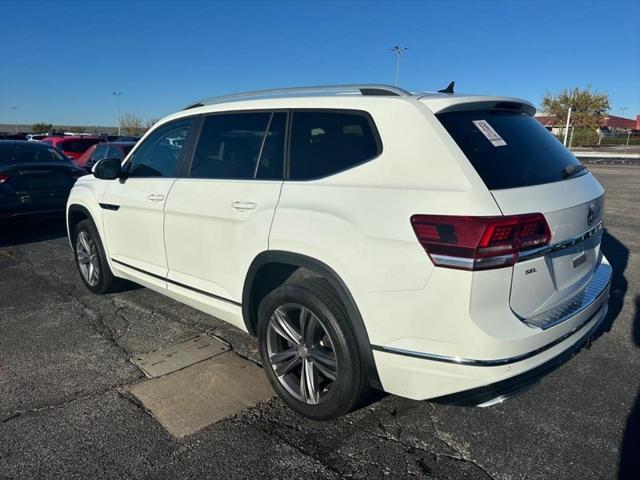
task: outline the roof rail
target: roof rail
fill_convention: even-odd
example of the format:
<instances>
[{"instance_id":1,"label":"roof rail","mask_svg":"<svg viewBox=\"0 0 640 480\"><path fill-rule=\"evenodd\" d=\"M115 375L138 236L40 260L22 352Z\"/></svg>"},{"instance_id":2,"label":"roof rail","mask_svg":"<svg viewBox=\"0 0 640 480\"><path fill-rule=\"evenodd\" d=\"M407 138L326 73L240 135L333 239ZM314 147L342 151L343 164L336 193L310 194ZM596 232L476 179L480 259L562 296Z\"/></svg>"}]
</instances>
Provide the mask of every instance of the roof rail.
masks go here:
<instances>
[{"instance_id":1,"label":"roof rail","mask_svg":"<svg viewBox=\"0 0 640 480\"><path fill-rule=\"evenodd\" d=\"M333 85L283 88L245 92L207 98L186 106L184 110L206 105L221 103L234 100L247 100L263 98L277 98L298 97L324 95L347 95L352 94L363 95L408 96L412 93L398 87L381 84L346 84L342 85Z\"/></svg>"}]
</instances>

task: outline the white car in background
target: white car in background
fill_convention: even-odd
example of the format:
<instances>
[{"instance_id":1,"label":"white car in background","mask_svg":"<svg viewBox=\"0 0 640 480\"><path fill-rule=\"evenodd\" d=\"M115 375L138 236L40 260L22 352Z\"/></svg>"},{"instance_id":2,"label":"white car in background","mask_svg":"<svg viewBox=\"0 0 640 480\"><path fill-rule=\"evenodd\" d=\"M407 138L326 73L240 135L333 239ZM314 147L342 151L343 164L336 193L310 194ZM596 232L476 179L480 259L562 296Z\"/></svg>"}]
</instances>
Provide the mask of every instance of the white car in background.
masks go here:
<instances>
[{"instance_id":1,"label":"white car in background","mask_svg":"<svg viewBox=\"0 0 640 480\"><path fill-rule=\"evenodd\" d=\"M486 404L519 391L515 387L499 393L512 380L515 386L590 340L606 314L611 268L600 250L604 190L598 182L533 116L535 109L529 102L512 98L452 94L452 87L440 93L413 93L385 85L354 85L262 91L203 100L162 120L142 138L125 160L105 159L95 164L94 175L80 178L72 189L67 206L69 235L83 283L96 294L111 291L119 278L129 279L226 321L257 336L265 371L278 395L294 410L313 419L334 418L357 406L370 387L417 400L458 394Z\"/></svg>"}]
</instances>

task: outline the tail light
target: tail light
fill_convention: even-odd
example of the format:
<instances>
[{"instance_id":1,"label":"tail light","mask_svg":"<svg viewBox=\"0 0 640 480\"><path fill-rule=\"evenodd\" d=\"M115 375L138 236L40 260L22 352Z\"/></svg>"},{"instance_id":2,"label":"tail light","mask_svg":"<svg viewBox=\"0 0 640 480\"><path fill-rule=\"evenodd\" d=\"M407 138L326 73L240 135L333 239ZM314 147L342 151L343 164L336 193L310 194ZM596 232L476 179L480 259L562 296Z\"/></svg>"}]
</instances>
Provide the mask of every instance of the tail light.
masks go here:
<instances>
[{"instance_id":1,"label":"tail light","mask_svg":"<svg viewBox=\"0 0 640 480\"><path fill-rule=\"evenodd\" d=\"M418 239L435 265L444 267L469 270L481 270L514 265L521 251L538 248L550 244L551 234L547 221L541 213L497 217L446 216L436 215L412 215L411 223Z\"/></svg>"},{"instance_id":2,"label":"tail light","mask_svg":"<svg viewBox=\"0 0 640 480\"><path fill-rule=\"evenodd\" d=\"M11 177L7 175L0 175L0 184L4 183L6 181Z\"/></svg>"}]
</instances>

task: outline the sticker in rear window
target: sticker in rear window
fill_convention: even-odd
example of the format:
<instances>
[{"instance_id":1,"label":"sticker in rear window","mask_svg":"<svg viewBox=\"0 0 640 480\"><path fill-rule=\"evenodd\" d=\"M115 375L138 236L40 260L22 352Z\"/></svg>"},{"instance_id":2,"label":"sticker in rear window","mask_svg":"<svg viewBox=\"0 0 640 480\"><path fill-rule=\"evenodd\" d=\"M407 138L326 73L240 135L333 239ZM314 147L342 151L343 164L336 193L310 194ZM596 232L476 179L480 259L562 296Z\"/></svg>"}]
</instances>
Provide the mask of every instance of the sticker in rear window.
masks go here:
<instances>
[{"instance_id":1,"label":"sticker in rear window","mask_svg":"<svg viewBox=\"0 0 640 480\"><path fill-rule=\"evenodd\" d=\"M494 147L505 146L507 144L486 120L473 120L474 125L479 129L488 140L492 143Z\"/></svg>"}]
</instances>

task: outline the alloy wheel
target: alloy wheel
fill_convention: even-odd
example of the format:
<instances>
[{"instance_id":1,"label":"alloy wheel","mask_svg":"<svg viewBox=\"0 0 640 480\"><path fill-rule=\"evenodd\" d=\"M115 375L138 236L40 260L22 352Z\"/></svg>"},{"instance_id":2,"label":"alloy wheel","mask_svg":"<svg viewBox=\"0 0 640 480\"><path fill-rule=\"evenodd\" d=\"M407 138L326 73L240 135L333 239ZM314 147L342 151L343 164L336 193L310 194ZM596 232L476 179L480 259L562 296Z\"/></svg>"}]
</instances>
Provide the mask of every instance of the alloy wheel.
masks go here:
<instances>
[{"instance_id":1,"label":"alloy wheel","mask_svg":"<svg viewBox=\"0 0 640 480\"><path fill-rule=\"evenodd\" d=\"M267 327L267 352L271 366L279 381L286 390L298 400L307 404L318 404L324 400L337 378L338 368L336 353L332 340L319 318L310 310L302 305L290 303L277 307L270 318Z\"/></svg>"},{"instance_id":2,"label":"alloy wheel","mask_svg":"<svg viewBox=\"0 0 640 480\"><path fill-rule=\"evenodd\" d=\"M85 231L80 231L76 240L76 255L80 271L85 281L92 287L98 284L100 277L100 264L97 246L89 234Z\"/></svg>"}]
</instances>

